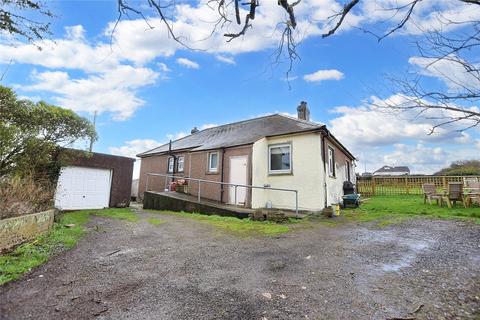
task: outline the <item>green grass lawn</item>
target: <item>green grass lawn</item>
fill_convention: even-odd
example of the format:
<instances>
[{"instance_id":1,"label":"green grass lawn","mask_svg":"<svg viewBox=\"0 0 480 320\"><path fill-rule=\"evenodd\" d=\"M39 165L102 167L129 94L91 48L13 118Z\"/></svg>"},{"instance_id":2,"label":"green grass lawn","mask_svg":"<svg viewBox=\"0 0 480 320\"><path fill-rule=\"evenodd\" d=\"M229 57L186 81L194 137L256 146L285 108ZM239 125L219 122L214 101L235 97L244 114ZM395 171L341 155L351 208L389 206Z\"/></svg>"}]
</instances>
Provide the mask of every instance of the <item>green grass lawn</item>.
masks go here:
<instances>
[{"instance_id":1,"label":"green grass lawn","mask_svg":"<svg viewBox=\"0 0 480 320\"><path fill-rule=\"evenodd\" d=\"M90 215L94 215L130 221L135 221L139 219L130 209L126 208L119 209L113 208L111 209L78 211L65 213L49 232L39 237L35 240L18 246L15 250L7 254L0 256L0 285L16 279L33 268L46 262L49 257L62 250L74 247L79 239L84 235L85 231L84 226L88 222Z\"/></svg>"},{"instance_id":2,"label":"green grass lawn","mask_svg":"<svg viewBox=\"0 0 480 320\"><path fill-rule=\"evenodd\" d=\"M173 215L190 218L213 226L233 234L241 236L252 236L256 235L273 236L285 233L289 231L289 227L288 225L271 222L254 221L250 219L241 219L233 217L226 217L215 215L207 215L196 213L150 210L144 210L150 212Z\"/></svg>"},{"instance_id":3,"label":"green grass lawn","mask_svg":"<svg viewBox=\"0 0 480 320\"><path fill-rule=\"evenodd\" d=\"M147 223L148 222L153 225L159 225L164 223L166 222L160 219L154 218L149 218L151 219L147 219Z\"/></svg>"},{"instance_id":4,"label":"green grass lawn","mask_svg":"<svg viewBox=\"0 0 480 320\"><path fill-rule=\"evenodd\" d=\"M347 209L342 211L347 220L360 221L358 222L377 221L380 225L398 222L409 218L418 217L427 217L447 219L459 219L470 220L480 224L480 208L478 205L468 208L464 208L463 204L459 203L451 209L446 206L442 207L435 204L424 204L422 195L405 195L401 196L376 196L363 203L359 209Z\"/></svg>"}]
</instances>

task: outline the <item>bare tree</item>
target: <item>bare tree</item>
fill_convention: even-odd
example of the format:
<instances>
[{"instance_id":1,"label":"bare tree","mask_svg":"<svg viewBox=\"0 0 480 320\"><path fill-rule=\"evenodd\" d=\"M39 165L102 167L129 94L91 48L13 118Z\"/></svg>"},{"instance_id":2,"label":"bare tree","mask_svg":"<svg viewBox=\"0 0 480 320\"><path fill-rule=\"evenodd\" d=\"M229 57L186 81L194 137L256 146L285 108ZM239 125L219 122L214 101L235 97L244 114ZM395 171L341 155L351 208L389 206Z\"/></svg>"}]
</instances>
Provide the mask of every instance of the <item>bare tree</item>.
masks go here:
<instances>
[{"instance_id":1,"label":"bare tree","mask_svg":"<svg viewBox=\"0 0 480 320\"><path fill-rule=\"evenodd\" d=\"M5 32L15 38L25 39L30 42L37 40L41 40L46 36L51 35L49 19L55 16L53 14L50 10L49 11L43 1L31 0L0 0L0 32Z\"/></svg>"},{"instance_id":2,"label":"bare tree","mask_svg":"<svg viewBox=\"0 0 480 320\"><path fill-rule=\"evenodd\" d=\"M425 62L423 66L425 73L418 73L412 78L393 78L396 92L401 94L404 98L401 103L386 102L381 107L393 112L406 112L414 116L427 118L433 122L431 133L440 127L455 126L456 130L464 130L480 124L480 111L475 107L480 97L480 79L479 64L472 59L480 55L478 51L480 43L480 21L455 21L439 16L438 18L442 28L433 31L425 30L423 39L417 42L418 52ZM210 0L206 4L218 12L218 19L214 24L212 35L226 25L234 24L238 25L238 31L224 33L227 43L246 35L252 27L261 3L268 0ZM293 61L299 58L293 31L297 26L296 8L302 5L301 0L277 0L278 7L285 12L285 20L277 21L277 28L283 28L276 52L277 61L284 53L291 62L287 74L291 71ZM415 11L423 0L413 0L406 3L394 5L380 9L391 14L391 20L397 22L382 32L376 32L366 29L360 29L374 36L379 42L396 32L401 31L409 23L421 28L414 19ZM171 38L184 46L189 46L181 37L175 34L173 18L169 20L167 12L175 7L176 2L172 0L145 0L165 25ZM365 0L350 0L345 3L341 10L322 22L329 27L321 37L325 38L333 36L345 22L347 17ZM428 72L435 73L450 84L449 89L438 91L428 90L424 82ZM130 13L142 16L148 24L142 11L129 5L126 0L118 0L119 20ZM465 81L448 74L442 74L441 63L447 63L464 74ZM451 0L471 5L473 10L480 10L480 0ZM461 32L450 32L451 26L455 26ZM243 7L247 13L243 17L241 14Z\"/></svg>"}]
</instances>

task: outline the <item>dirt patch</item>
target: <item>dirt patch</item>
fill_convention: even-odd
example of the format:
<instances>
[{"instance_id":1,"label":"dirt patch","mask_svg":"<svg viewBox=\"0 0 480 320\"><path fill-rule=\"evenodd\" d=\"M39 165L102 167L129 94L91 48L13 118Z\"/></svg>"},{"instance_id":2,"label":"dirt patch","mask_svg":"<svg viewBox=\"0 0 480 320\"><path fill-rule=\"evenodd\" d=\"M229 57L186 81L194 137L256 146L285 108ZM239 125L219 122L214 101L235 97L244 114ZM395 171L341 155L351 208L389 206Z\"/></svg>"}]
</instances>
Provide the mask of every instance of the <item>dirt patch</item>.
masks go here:
<instances>
[{"instance_id":1,"label":"dirt patch","mask_svg":"<svg viewBox=\"0 0 480 320\"><path fill-rule=\"evenodd\" d=\"M419 319L476 319L480 314L480 226L461 222L417 219L383 228L371 228L365 224L348 224L331 228L317 224L277 237L240 238L194 220L173 215L163 215L139 212L140 221L134 223L95 217L90 224L92 229L76 248L58 256L20 280L0 288L0 318L5 319L49 319L53 318L98 319L351 319L385 319L391 317L415 317ZM160 218L164 223L154 226L147 221L152 218Z\"/></svg>"}]
</instances>

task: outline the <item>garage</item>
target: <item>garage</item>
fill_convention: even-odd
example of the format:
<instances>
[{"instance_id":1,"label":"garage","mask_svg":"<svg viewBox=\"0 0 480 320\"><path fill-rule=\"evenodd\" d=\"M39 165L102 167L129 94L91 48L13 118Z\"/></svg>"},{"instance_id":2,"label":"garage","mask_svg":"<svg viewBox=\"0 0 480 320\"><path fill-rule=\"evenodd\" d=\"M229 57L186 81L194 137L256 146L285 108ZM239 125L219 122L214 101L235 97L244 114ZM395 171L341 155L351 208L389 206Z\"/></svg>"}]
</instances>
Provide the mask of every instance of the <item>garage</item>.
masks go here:
<instances>
[{"instance_id":1,"label":"garage","mask_svg":"<svg viewBox=\"0 0 480 320\"><path fill-rule=\"evenodd\" d=\"M71 159L67 165L61 168L57 184L55 195L55 208L62 210L70 210L99 209L111 207L124 207L129 206L130 202L133 168L134 159L112 155L96 153L89 153L81 151L75 151L75 156Z\"/></svg>"},{"instance_id":2,"label":"garage","mask_svg":"<svg viewBox=\"0 0 480 320\"><path fill-rule=\"evenodd\" d=\"M111 170L106 169L88 168L82 167L71 166L62 168L59 177L55 197L55 207L62 210L95 209L100 209L109 207L109 203L111 186Z\"/></svg>"}]
</instances>

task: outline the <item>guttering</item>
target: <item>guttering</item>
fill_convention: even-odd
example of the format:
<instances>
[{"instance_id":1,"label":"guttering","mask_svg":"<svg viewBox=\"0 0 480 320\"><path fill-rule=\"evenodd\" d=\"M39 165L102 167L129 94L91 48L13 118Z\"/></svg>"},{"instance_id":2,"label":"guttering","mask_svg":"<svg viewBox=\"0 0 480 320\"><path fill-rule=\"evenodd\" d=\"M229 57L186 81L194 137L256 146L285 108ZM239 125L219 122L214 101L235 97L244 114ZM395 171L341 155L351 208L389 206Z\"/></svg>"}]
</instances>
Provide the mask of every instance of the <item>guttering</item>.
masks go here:
<instances>
[{"instance_id":1,"label":"guttering","mask_svg":"<svg viewBox=\"0 0 480 320\"><path fill-rule=\"evenodd\" d=\"M350 157L351 160L357 160L355 156L352 154L350 152L340 141L336 139L336 137L332 135L330 131L327 129L325 125L322 128L323 133L329 138L331 138L333 143L343 151L346 155Z\"/></svg>"},{"instance_id":2,"label":"guttering","mask_svg":"<svg viewBox=\"0 0 480 320\"><path fill-rule=\"evenodd\" d=\"M324 207L326 208L328 203L327 199L328 195L327 188L328 187L327 182L327 173L326 164L325 145L325 132L321 132L321 138L322 158L324 170Z\"/></svg>"},{"instance_id":3,"label":"guttering","mask_svg":"<svg viewBox=\"0 0 480 320\"><path fill-rule=\"evenodd\" d=\"M154 153L144 154L146 153L142 153L135 155L139 158L146 158L154 156L167 155L171 152L173 153L186 152L192 150L192 148L188 147L190 148L174 149L170 151L168 150Z\"/></svg>"},{"instance_id":4,"label":"guttering","mask_svg":"<svg viewBox=\"0 0 480 320\"><path fill-rule=\"evenodd\" d=\"M221 149L222 153L222 157L221 172L221 181L220 196L220 202L223 202L224 188L224 184L223 186L224 180L224 167L225 153L225 149L223 146Z\"/></svg>"}]
</instances>

